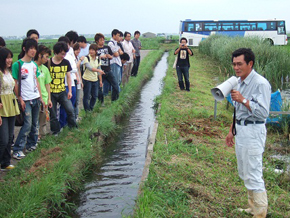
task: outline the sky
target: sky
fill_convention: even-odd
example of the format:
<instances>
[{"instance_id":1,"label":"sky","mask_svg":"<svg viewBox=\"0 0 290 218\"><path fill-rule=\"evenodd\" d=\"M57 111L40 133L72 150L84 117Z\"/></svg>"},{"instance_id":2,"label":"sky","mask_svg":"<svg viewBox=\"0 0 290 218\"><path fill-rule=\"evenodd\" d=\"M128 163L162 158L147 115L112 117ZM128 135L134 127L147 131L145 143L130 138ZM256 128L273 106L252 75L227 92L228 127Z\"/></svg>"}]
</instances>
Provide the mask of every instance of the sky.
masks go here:
<instances>
[{"instance_id":1,"label":"sky","mask_svg":"<svg viewBox=\"0 0 290 218\"><path fill-rule=\"evenodd\" d=\"M49 0L45 1L41 0L1 0L0 27L0 36L24 36L29 29L37 29L41 35L63 35L68 31L73 30L77 31L79 35L86 34L93 34L97 33L110 34L113 29L117 29L134 33L135 30L139 30L141 34L145 32L162 33L178 33L180 20L190 19L195 20L226 20L269 19L282 19L286 21L286 30L290 33L290 0L140 0L117 0Z\"/></svg>"}]
</instances>

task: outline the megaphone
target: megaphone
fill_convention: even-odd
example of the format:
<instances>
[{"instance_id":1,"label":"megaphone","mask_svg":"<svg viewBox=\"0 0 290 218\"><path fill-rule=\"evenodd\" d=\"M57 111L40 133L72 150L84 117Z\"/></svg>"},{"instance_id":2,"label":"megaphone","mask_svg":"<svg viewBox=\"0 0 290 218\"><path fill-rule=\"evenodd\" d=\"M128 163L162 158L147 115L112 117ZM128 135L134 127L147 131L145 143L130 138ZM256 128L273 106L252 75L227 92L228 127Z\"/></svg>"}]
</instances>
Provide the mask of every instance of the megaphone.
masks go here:
<instances>
[{"instance_id":1,"label":"megaphone","mask_svg":"<svg viewBox=\"0 0 290 218\"><path fill-rule=\"evenodd\" d=\"M211 92L216 101L220 101L224 99L231 91L231 90L235 89L238 83L238 78L234 76L233 76L221 84L216 87L212 89L211 88Z\"/></svg>"}]
</instances>

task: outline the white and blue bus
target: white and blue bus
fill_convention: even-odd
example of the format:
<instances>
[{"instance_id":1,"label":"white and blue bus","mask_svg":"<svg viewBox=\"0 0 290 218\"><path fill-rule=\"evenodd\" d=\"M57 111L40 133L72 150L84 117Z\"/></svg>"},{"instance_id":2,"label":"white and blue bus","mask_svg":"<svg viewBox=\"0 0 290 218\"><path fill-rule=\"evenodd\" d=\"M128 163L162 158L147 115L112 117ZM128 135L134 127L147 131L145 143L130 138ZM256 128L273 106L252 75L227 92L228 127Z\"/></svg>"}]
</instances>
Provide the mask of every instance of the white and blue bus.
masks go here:
<instances>
[{"instance_id":1,"label":"white and blue bus","mask_svg":"<svg viewBox=\"0 0 290 218\"><path fill-rule=\"evenodd\" d=\"M287 37L285 24L285 20L202 20L200 21L188 19L180 22L180 27L179 36L180 38L184 37L187 38L189 46L198 46L201 41L214 34L219 34L231 36L258 36L263 38L268 41L273 45L287 45Z\"/></svg>"}]
</instances>

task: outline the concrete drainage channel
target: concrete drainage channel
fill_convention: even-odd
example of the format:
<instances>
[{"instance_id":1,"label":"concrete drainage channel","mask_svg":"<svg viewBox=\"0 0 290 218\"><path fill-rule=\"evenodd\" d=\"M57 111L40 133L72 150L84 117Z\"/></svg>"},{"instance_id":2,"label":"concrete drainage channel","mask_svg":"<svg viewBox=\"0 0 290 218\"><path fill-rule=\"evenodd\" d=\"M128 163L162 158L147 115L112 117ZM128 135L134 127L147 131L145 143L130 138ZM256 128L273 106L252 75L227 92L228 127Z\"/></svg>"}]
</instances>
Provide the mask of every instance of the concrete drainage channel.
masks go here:
<instances>
[{"instance_id":1,"label":"concrete drainage channel","mask_svg":"<svg viewBox=\"0 0 290 218\"><path fill-rule=\"evenodd\" d=\"M158 124L155 118L154 105L154 99L161 94L163 84L162 80L166 74L167 68L167 61L168 53L165 53L154 69L154 74L152 78L142 89L140 98L136 103L134 108L131 113L130 117L122 123L122 132L115 142L106 147L103 161L100 165L86 182L84 191L78 195L76 202L79 206L74 217L80 217L84 218L95 217L117 218L123 215L132 215L139 190L139 184L143 182L147 177L149 170L149 166L151 159Z\"/></svg>"}]
</instances>

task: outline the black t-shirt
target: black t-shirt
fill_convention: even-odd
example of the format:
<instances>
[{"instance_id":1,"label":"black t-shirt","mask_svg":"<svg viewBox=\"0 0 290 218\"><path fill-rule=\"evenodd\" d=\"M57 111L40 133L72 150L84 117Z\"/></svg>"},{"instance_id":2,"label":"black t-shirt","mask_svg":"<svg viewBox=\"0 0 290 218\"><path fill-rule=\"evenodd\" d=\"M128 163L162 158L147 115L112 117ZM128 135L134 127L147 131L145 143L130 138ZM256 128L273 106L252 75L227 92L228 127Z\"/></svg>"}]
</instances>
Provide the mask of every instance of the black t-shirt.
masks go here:
<instances>
[{"instance_id":1,"label":"black t-shirt","mask_svg":"<svg viewBox=\"0 0 290 218\"><path fill-rule=\"evenodd\" d=\"M109 72L110 70L110 59L108 58L101 58L101 69L105 72ZM113 53L110 47L109 46L105 46L103 47L98 49L97 54L99 56L107 54L113 55Z\"/></svg>"},{"instance_id":2,"label":"black t-shirt","mask_svg":"<svg viewBox=\"0 0 290 218\"><path fill-rule=\"evenodd\" d=\"M63 59L61 63L59 64L54 64L51 57L49 67L50 75L52 80L50 84L50 91L53 93L59 93L66 90L65 87L65 77L66 73L71 71L72 69L70 63L67 59Z\"/></svg>"},{"instance_id":3,"label":"black t-shirt","mask_svg":"<svg viewBox=\"0 0 290 218\"><path fill-rule=\"evenodd\" d=\"M186 49L190 49L190 50L192 53L193 54L192 50L189 48L181 48L178 54L176 55L178 55L177 58L177 62L176 66L183 67L190 67L189 56L188 50ZM175 50L176 51L178 48Z\"/></svg>"}]
</instances>

